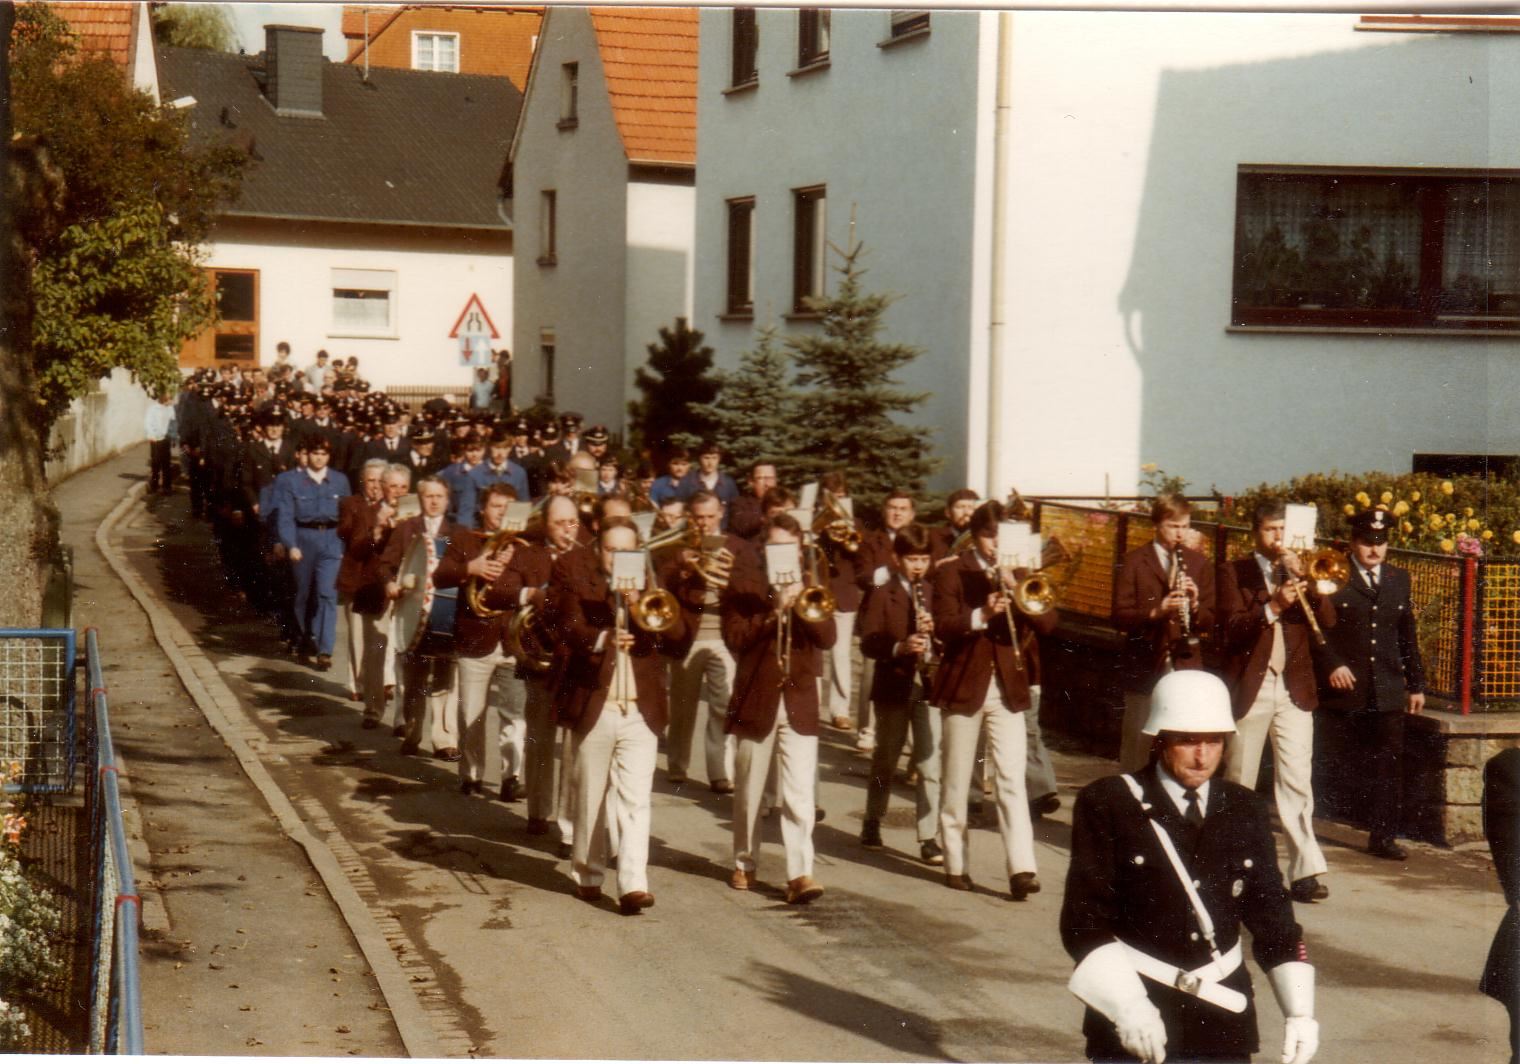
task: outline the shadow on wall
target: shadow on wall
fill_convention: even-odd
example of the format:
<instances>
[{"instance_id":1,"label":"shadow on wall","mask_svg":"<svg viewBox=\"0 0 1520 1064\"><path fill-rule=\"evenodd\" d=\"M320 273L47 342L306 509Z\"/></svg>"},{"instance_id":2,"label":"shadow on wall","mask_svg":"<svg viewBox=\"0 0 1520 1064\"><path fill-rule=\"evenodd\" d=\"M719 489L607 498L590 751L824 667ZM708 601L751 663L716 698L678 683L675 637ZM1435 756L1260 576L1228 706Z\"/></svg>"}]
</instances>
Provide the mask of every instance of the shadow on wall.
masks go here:
<instances>
[{"instance_id":1,"label":"shadow on wall","mask_svg":"<svg viewBox=\"0 0 1520 1064\"><path fill-rule=\"evenodd\" d=\"M1483 166L1491 152L1489 68L1491 41L1447 38L1400 41L1356 50L1161 75L1132 261L1118 301L1128 343L1141 373L1139 455L1204 490L1212 483L1229 492L1256 482L1329 469L1407 469L1414 449L1483 449L1489 350L1513 341L1414 337L1230 334L1237 167L1243 164L1306 164L1344 166Z\"/></svg>"}]
</instances>

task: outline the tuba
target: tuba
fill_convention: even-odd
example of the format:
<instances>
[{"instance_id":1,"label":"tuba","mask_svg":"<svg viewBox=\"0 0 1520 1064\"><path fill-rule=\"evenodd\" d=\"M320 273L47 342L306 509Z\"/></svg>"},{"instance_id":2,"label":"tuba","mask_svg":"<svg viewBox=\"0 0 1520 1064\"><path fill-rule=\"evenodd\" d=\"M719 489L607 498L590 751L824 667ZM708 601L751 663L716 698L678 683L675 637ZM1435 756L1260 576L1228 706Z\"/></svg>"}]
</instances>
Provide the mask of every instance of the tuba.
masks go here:
<instances>
[{"instance_id":1,"label":"tuba","mask_svg":"<svg viewBox=\"0 0 1520 1064\"><path fill-rule=\"evenodd\" d=\"M546 629L541 608L530 603L518 609L509 624L507 639L507 648L525 670L540 674L548 672L553 667L553 636Z\"/></svg>"}]
</instances>

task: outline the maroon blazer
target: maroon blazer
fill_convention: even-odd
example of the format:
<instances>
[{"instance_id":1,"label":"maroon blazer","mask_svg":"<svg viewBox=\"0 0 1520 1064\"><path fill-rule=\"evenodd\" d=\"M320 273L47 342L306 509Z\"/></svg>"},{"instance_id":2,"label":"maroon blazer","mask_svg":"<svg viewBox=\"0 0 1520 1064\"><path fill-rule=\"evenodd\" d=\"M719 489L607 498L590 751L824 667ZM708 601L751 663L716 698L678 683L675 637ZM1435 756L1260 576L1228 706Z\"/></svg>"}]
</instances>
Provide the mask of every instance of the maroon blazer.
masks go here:
<instances>
[{"instance_id":1,"label":"maroon blazer","mask_svg":"<svg viewBox=\"0 0 1520 1064\"><path fill-rule=\"evenodd\" d=\"M1058 624L1055 610L1033 617L1013 609L1023 666L1015 659L1011 632L1003 615L986 618L985 628L972 630L972 612L983 607L997 580L996 571L983 569L976 550L969 550L931 570L932 602L936 632L943 643L943 658L935 677L930 702L947 713L970 716L986 704L994 673L1008 708L1018 713L1031 705L1029 668L1032 660L1033 633L1050 634Z\"/></svg>"},{"instance_id":2,"label":"maroon blazer","mask_svg":"<svg viewBox=\"0 0 1520 1064\"><path fill-rule=\"evenodd\" d=\"M1128 634L1120 678L1126 690L1147 693L1165 672L1169 649L1179 630L1174 616L1151 621L1148 614L1163 601L1169 592L1169 581L1156 554L1154 540L1126 554L1116 581L1113 623ZM1198 606L1191 620L1193 632L1201 637L1211 632L1216 622L1214 568L1208 558L1199 552L1183 548L1184 570L1198 587ZM1193 662L1184 667L1201 667L1201 662Z\"/></svg>"},{"instance_id":3,"label":"maroon blazer","mask_svg":"<svg viewBox=\"0 0 1520 1064\"><path fill-rule=\"evenodd\" d=\"M742 738L763 739L774 727L783 700L789 723L800 735L815 736L819 733L819 682L822 671L822 650L832 648L838 636L833 618L813 624L791 614L791 671L783 677L777 658L778 623L771 590L760 557L752 550L736 560L732 576L721 602L723 639L736 659L736 673L728 709L726 731Z\"/></svg>"},{"instance_id":4,"label":"maroon blazer","mask_svg":"<svg viewBox=\"0 0 1520 1064\"><path fill-rule=\"evenodd\" d=\"M1218 590L1218 609L1221 619L1220 632L1226 657L1224 676L1231 689L1235 718L1244 716L1257 696L1268 667L1273 643L1272 625L1267 624L1264 607L1272 597L1254 553L1223 567ZM1294 704L1307 712L1318 707L1316 668L1318 653L1303 608L1295 605L1279 617L1286 657L1283 674L1289 695ZM1335 610L1330 598L1310 592L1309 598L1322 628L1335 626Z\"/></svg>"},{"instance_id":5,"label":"maroon blazer","mask_svg":"<svg viewBox=\"0 0 1520 1064\"><path fill-rule=\"evenodd\" d=\"M903 585L895 570L884 584L866 593L859 623L862 653L876 662L869 697L880 708L903 708L911 703L914 686L922 659L920 655L911 653L894 655L894 648L917 630L913 623L914 598ZM922 583L922 596L932 616L934 598L932 585L927 575Z\"/></svg>"},{"instance_id":6,"label":"maroon blazer","mask_svg":"<svg viewBox=\"0 0 1520 1064\"><path fill-rule=\"evenodd\" d=\"M508 653L507 638L512 616L520 601L520 593L524 586L521 570L509 565L487 589L482 599L485 609L505 611L495 617L482 617L471 609L464 594L460 595L455 624L455 647L458 657L483 658L499 648ZM441 588L462 587L469 581L468 564L480 554L489 535L478 531L462 531L451 540L448 550L434 573L434 585Z\"/></svg>"},{"instance_id":7,"label":"maroon blazer","mask_svg":"<svg viewBox=\"0 0 1520 1064\"><path fill-rule=\"evenodd\" d=\"M380 554L378 567L381 581L387 583L394 580L412 544L425 528L423 516L417 515L400 522L393 531ZM469 532L465 527L451 522L446 517L441 520L439 535L451 542L462 532Z\"/></svg>"},{"instance_id":8,"label":"maroon blazer","mask_svg":"<svg viewBox=\"0 0 1520 1064\"><path fill-rule=\"evenodd\" d=\"M860 586L862 557L865 548L863 537L861 547L855 552L850 552L835 544L825 536L820 536L818 541L824 544L823 550L828 559L829 567L828 586L836 601L836 608L839 612L854 613L860 610L863 598L863 592ZM859 532L859 524L855 521L855 527ZM820 559L820 569L824 562Z\"/></svg>"},{"instance_id":9,"label":"maroon blazer","mask_svg":"<svg viewBox=\"0 0 1520 1064\"><path fill-rule=\"evenodd\" d=\"M336 584L337 592L352 601L355 612L377 616L385 610L384 582L381 571L380 558L393 530L384 530L376 537L376 507L357 494L340 499L338 534L345 547Z\"/></svg>"},{"instance_id":10,"label":"maroon blazer","mask_svg":"<svg viewBox=\"0 0 1520 1064\"><path fill-rule=\"evenodd\" d=\"M758 534L764 523L764 512L760 499L751 494L745 494L734 500L727 509L726 531L741 539L748 540Z\"/></svg>"},{"instance_id":11,"label":"maroon blazer","mask_svg":"<svg viewBox=\"0 0 1520 1064\"><path fill-rule=\"evenodd\" d=\"M961 535L965 529L956 529L947 522L932 529L930 535L930 548L933 561L938 562L949 556L950 548Z\"/></svg>"},{"instance_id":12,"label":"maroon blazer","mask_svg":"<svg viewBox=\"0 0 1520 1064\"><path fill-rule=\"evenodd\" d=\"M615 626L615 600L606 575L599 566L588 570L574 563L563 570L565 581L557 590L556 613L567 651L559 689L558 716L560 723L579 735L586 735L598 721L613 683L616 658L611 643ZM669 636L679 642L684 635L684 620L679 613L672 629L666 633L652 634L627 621L636 640L630 652L637 708L651 730L659 734L668 720L667 670L661 653ZM596 644L605 632L607 639L599 651Z\"/></svg>"}]
</instances>

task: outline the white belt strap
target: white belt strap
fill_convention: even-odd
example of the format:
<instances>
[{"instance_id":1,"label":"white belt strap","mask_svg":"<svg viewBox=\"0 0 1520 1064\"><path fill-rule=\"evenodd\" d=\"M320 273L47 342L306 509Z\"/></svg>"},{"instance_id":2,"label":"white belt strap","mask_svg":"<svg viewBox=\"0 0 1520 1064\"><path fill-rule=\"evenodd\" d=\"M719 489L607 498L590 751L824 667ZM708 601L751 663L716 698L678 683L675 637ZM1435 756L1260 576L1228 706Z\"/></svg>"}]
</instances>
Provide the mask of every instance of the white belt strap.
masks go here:
<instances>
[{"instance_id":1,"label":"white belt strap","mask_svg":"<svg viewBox=\"0 0 1520 1064\"><path fill-rule=\"evenodd\" d=\"M1160 844L1165 852L1198 920L1201 931L1216 960L1220 957L1215 939L1215 928L1212 920L1193 884L1193 880L1181 859L1169 834L1159 822L1153 818L1149 821ZM1142 787L1131 774L1121 775L1144 812L1149 812L1150 804L1144 800Z\"/></svg>"},{"instance_id":2,"label":"white belt strap","mask_svg":"<svg viewBox=\"0 0 1520 1064\"><path fill-rule=\"evenodd\" d=\"M1218 982L1240 967L1243 958L1241 946L1238 941L1230 950L1201 967L1188 971L1153 957L1126 943L1122 943L1131 962L1138 973L1160 984L1174 988L1236 1014L1243 1012L1249 1004L1244 994Z\"/></svg>"}]
</instances>

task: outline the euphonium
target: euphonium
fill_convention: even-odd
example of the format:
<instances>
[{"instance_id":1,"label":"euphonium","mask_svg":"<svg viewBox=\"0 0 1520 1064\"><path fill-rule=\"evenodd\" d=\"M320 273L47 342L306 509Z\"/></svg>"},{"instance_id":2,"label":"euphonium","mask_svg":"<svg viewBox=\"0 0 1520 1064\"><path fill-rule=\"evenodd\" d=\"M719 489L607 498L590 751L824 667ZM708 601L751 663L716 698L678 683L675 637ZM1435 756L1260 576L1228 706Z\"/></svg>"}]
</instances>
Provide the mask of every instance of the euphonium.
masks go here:
<instances>
[{"instance_id":1,"label":"euphonium","mask_svg":"<svg viewBox=\"0 0 1520 1064\"><path fill-rule=\"evenodd\" d=\"M839 502L833 493L825 491L821 494L823 504L814 520L811 531L817 536L821 534L849 553L855 553L860 548L861 536L851 516Z\"/></svg>"},{"instance_id":2,"label":"euphonium","mask_svg":"<svg viewBox=\"0 0 1520 1064\"><path fill-rule=\"evenodd\" d=\"M541 673L549 671L553 664L552 644L548 633L544 632L541 622L541 613L537 606L530 604L518 609L510 622L507 640L508 648L519 664L530 672Z\"/></svg>"}]
</instances>

